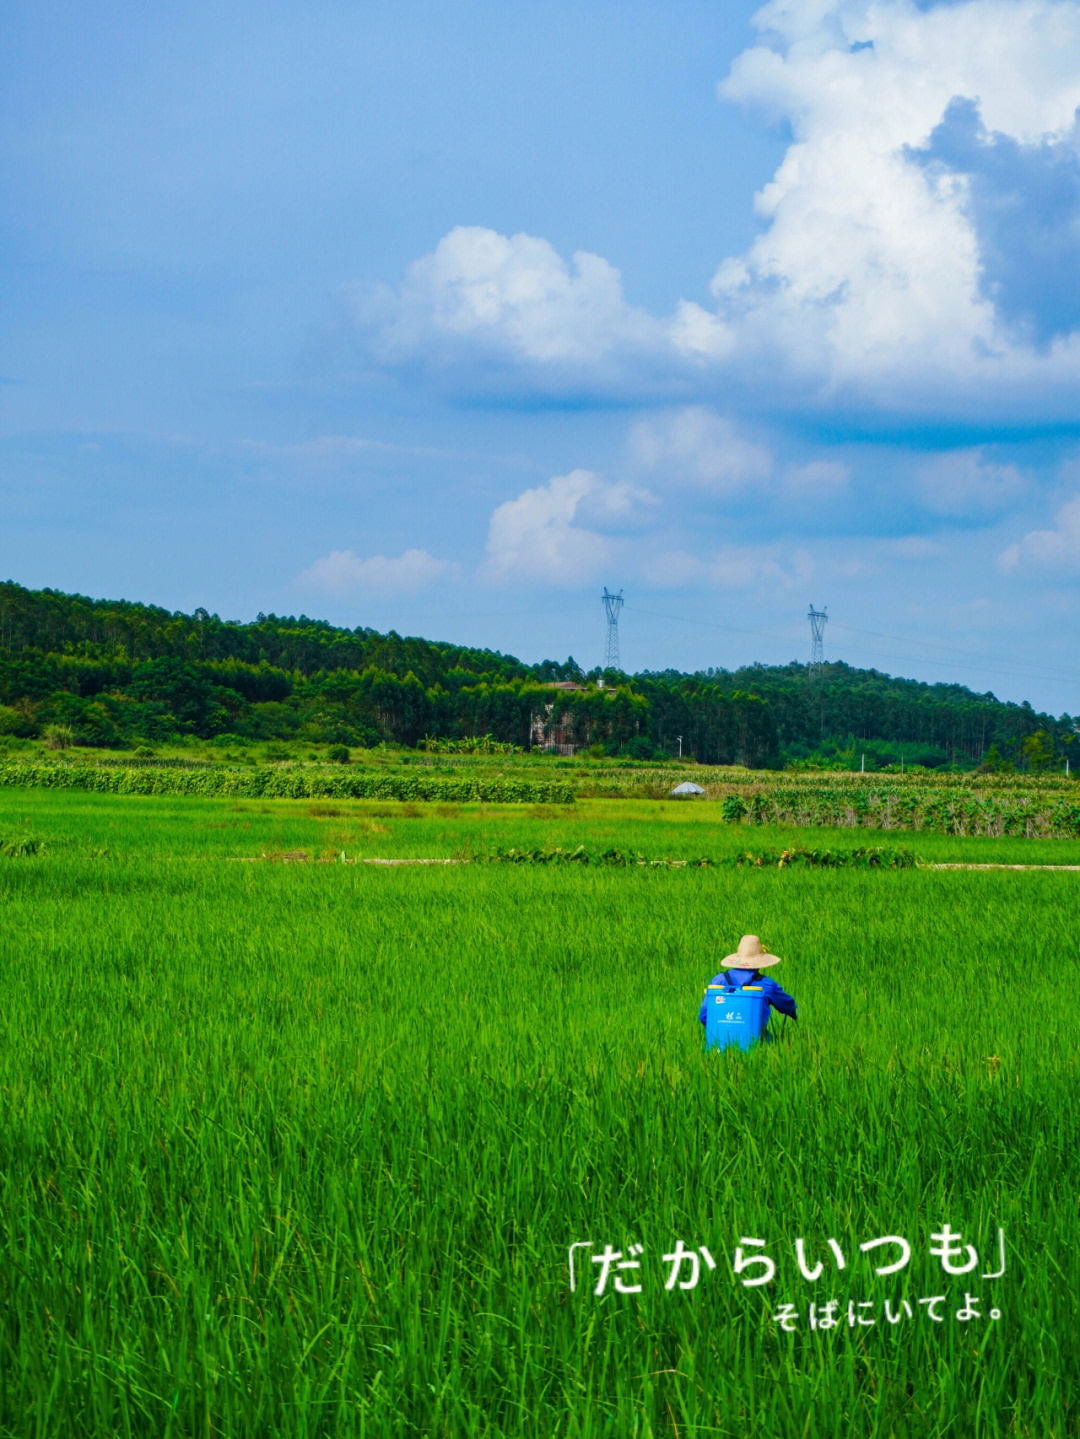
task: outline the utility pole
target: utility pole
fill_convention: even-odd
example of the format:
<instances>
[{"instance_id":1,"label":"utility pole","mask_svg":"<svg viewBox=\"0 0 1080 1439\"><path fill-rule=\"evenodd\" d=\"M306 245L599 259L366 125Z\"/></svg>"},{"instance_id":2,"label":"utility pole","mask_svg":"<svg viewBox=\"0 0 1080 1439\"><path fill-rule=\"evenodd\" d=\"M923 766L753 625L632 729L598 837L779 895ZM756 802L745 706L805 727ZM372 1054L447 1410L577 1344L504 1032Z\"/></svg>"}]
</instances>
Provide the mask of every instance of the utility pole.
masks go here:
<instances>
[{"instance_id":1,"label":"utility pole","mask_svg":"<svg viewBox=\"0 0 1080 1439\"><path fill-rule=\"evenodd\" d=\"M605 586L602 598L606 619L606 642L605 669L620 669L619 639L618 632L618 617L624 602L622 591L612 595Z\"/></svg>"},{"instance_id":2,"label":"utility pole","mask_svg":"<svg viewBox=\"0 0 1080 1439\"><path fill-rule=\"evenodd\" d=\"M679 747L678 756L681 761L682 754L682 737L680 734L677 738Z\"/></svg>"}]
</instances>

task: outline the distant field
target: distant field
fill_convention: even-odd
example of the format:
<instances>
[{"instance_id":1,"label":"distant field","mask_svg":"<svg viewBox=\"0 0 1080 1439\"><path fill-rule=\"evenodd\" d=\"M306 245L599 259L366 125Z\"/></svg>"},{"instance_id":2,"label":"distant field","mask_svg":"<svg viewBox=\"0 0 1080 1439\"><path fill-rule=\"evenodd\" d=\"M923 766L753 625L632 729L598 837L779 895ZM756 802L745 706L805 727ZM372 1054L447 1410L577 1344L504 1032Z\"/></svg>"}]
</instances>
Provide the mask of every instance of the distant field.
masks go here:
<instances>
[{"instance_id":1,"label":"distant field","mask_svg":"<svg viewBox=\"0 0 1080 1439\"><path fill-rule=\"evenodd\" d=\"M720 805L706 802L588 799L565 805L219 798L205 799L182 796L108 796L69 791L0 788L0 835L22 833L40 838L57 855L152 859L248 857L302 850L313 860L337 857L476 857L511 848L534 849L542 846L599 850L614 846L655 858L720 860L735 854L794 846L843 849L875 844L902 846L929 862L1080 864L1080 838L1063 840L955 836L923 831L883 832L847 827L831 829L724 822Z\"/></svg>"},{"instance_id":2,"label":"distant field","mask_svg":"<svg viewBox=\"0 0 1080 1439\"><path fill-rule=\"evenodd\" d=\"M676 782L691 777L703 792L687 803L704 810L710 823L870 830L966 837L1080 840L1080 780L1059 775L800 774L722 768L673 770L619 762L591 767L591 760L565 761L527 756L454 758L398 755L393 765L377 752L364 752L363 763L331 765L288 762L262 765L167 758L111 757L50 760L0 759L0 788L67 790L128 795L183 796L239 800L396 801L450 805L531 803L565 805L588 799L667 801Z\"/></svg>"},{"instance_id":3,"label":"distant field","mask_svg":"<svg viewBox=\"0 0 1080 1439\"><path fill-rule=\"evenodd\" d=\"M296 851L328 857L482 856L512 846L621 846L654 857L720 857L761 845L902 843L927 860L1080 863L1080 842L723 823L718 804L584 798L569 806L132 797L0 788L0 838L37 839L38 850L0 863L0 1436L629 1435L1069 1436L1080 1431L1080 926L1080 874L468 866L430 869L232 861ZM704 982L744 931L758 932L785 960L775 975L799 1000L799 1024L775 1025L778 1042L746 1055L704 1054L696 1016ZM953 1275L928 1251L946 1223L979 1249L974 1271ZM738 1247L776 1262L772 1283L746 1288L731 1270ZM697 1287L665 1289L677 1240L700 1255ZM902 1236L913 1248L903 1272L876 1277L897 1249L860 1253L860 1242ZM643 1267L611 1273L600 1296L595 1257L609 1245ZM836 1327L811 1330L808 1315L835 1300ZM795 1240L824 1272L812 1283L797 1268ZM1005 1234L1006 1273L996 1270L998 1226Z\"/></svg>"}]
</instances>

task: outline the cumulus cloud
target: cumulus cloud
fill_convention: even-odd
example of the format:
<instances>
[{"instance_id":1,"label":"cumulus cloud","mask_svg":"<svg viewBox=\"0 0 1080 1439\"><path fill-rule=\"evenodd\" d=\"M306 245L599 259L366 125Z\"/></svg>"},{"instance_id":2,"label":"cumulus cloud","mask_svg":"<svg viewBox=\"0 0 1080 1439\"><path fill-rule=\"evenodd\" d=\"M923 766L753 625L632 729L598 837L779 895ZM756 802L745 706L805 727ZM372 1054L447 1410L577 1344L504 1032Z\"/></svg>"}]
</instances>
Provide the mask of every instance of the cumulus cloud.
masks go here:
<instances>
[{"instance_id":1,"label":"cumulus cloud","mask_svg":"<svg viewBox=\"0 0 1080 1439\"><path fill-rule=\"evenodd\" d=\"M570 585L587 582L612 558L618 547L617 531L636 527L657 501L650 492L623 482L606 482L593 472L579 469L524 492L497 507L491 516L482 575L491 580L525 578Z\"/></svg>"},{"instance_id":2,"label":"cumulus cloud","mask_svg":"<svg viewBox=\"0 0 1080 1439\"><path fill-rule=\"evenodd\" d=\"M941 381L973 398L975 381L991 378L1004 387L1045 372L1063 385L1080 373L1080 349L1074 336L1040 364L1007 333L1000 292L986 278L985 194L1002 186L984 163L974 186L946 138L956 127L956 96L980 103L983 122L999 137L1041 153L1073 134L1080 93L1080 5L1071 0L976 0L924 9L906 0L883 4L873 0L779 0L760 11L755 21L768 38L738 58L720 89L721 96L788 119L795 137L778 171L756 200L766 227L746 254L722 263L712 284L721 314L738 333L740 345L782 351L795 369L818 375L827 388L890 404L940 401ZM1069 329L1076 270L1063 263L1046 281L1043 309L1058 303ZM1060 228L1079 210L1067 182L1055 192ZM1018 231L1032 222L1021 214L1012 223Z\"/></svg>"},{"instance_id":3,"label":"cumulus cloud","mask_svg":"<svg viewBox=\"0 0 1080 1439\"><path fill-rule=\"evenodd\" d=\"M628 451L631 465L659 485L696 493L716 501L744 501L763 506L777 501L830 500L847 490L851 476L850 465L836 458L822 458L779 466L771 447L749 436L727 417L706 406L686 406L674 411L662 411L634 423L629 430Z\"/></svg>"},{"instance_id":4,"label":"cumulus cloud","mask_svg":"<svg viewBox=\"0 0 1080 1439\"><path fill-rule=\"evenodd\" d=\"M296 582L299 587L332 595L343 596L365 589L402 593L416 591L438 581L455 578L461 573L457 563L436 558L423 549L407 549L398 557L376 556L362 559L350 550L330 552L298 576Z\"/></svg>"},{"instance_id":5,"label":"cumulus cloud","mask_svg":"<svg viewBox=\"0 0 1080 1439\"><path fill-rule=\"evenodd\" d=\"M672 317L662 321L627 303L619 271L601 256L578 250L569 264L547 240L525 234L506 236L479 226L458 226L441 239L433 252L412 263L402 287L357 292L353 298L357 319L377 357L390 364L419 360L434 368L459 365L464 357L476 365L521 365L536 377L546 371L578 379L626 376L636 364L671 364L718 356L730 342L720 318L690 302L681 302Z\"/></svg>"},{"instance_id":6,"label":"cumulus cloud","mask_svg":"<svg viewBox=\"0 0 1080 1439\"><path fill-rule=\"evenodd\" d=\"M762 404L896 413L1075 417L1075 392L1080 380L1080 125L1080 0L974 0L928 5L911 0L773 0L754 17L762 39L739 56L718 89L721 98L787 122L793 138L777 171L755 198L762 229L745 253L721 259L711 284L711 305L683 298L659 318L628 302L618 269L601 256L578 251L569 262L542 238L469 226L454 229L412 266L401 285L357 295L357 312L371 352L386 364L420 364L458 387L500 387L508 393L704 397L728 383Z\"/></svg>"},{"instance_id":7,"label":"cumulus cloud","mask_svg":"<svg viewBox=\"0 0 1080 1439\"><path fill-rule=\"evenodd\" d=\"M1005 549L999 557L1000 567L1007 572L1023 569L1066 568L1080 572L1080 493L1064 503L1057 513L1053 529L1034 530L1028 533L1018 542Z\"/></svg>"},{"instance_id":8,"label":"cumulus cloud","mask_svg":"<svg viewBox=\"0 0 1080 1439\"><path fill-rule=\"evenodd\" d=\"M974 227L979 246L980 292L994 303L1000 317L1016 327L1021 337L1041 346L1080 327L1080 216L1080 111L1070 131L1060 139L1042 137L1028 145L1008 135L987 133L976 100L955 98L923 149L909 152L933 174L962 176L966 181L964 208Z\"/></svg>"}]
</instances>

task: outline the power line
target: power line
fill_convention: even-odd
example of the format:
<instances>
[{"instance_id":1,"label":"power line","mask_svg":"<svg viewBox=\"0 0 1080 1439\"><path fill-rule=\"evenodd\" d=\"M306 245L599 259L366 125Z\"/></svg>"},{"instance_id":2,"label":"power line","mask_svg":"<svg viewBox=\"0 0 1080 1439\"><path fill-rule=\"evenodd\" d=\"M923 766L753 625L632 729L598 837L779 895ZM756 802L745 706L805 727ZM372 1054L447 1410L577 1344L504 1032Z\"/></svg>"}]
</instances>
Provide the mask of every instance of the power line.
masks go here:
<instances>
[{"instance_id":1,"label":"power line","mask_svg":"<svg viewBox=\"0 0 1080 1439\"><path fill-rule=\"evenodd\" d=\"M994 657L983 652L972 651L937 641L920 639L910 635L905 637L869 631L837 622L836 627L851 633L902 643L912 643L941 650L945 653L969 659L989 660L993 663ZM1080 669L1071 672L1059 671L1052 668L1029 664L1023 661L1016 661L1017 665L1021 668L1029 670L1040 677L1052 677L1076 681L1080 676Z\"/></svg>"},{"instance_id":2,"label":"power line","mask_svg":"<svg viewBox=\"0 0 1080 1439\"><path fill-rule=\"evenodd\" d=\"M981 673L1016 679L1047 679L1077 683L1080 676L1077 672L1058 671L1049 667L1026 665L1021 661L1011 668L1002 667L984 654L956 649L953 653L972 659L984 660L990 659L990 665L977 666ZM634 613L662 619L681 624L694 624L726 633L747 635L776 641L776 632L722 624L707 620L652 611L633 606ZM956 668L950 661L938 660L925 656L904 655L873 650L856 652L873 654L880 658L944 668ZM852 627L837 624L839 628L877 638L898 639L901 644L905 642L901 637L885 636ZM935 644L937 642L916 640L915 643Z\"/></svg>"}]
</instances>

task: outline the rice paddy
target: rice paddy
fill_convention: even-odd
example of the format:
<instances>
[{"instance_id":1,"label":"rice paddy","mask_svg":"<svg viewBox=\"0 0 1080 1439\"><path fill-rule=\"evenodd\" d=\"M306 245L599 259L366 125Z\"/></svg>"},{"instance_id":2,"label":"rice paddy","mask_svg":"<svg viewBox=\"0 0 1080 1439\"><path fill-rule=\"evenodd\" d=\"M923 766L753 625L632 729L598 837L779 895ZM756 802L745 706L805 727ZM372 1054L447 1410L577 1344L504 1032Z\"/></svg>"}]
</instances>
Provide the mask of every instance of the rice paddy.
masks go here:
<instances>
[{"instance_id":1,"label":"rice paddy","mask_svg":"<svg viewBox=\"0 0 1080 1439\"><path fill-rule=\"evenodd\" d=\"M1071 872L318 865L319 857L475 857L511 846L615 842L653 855L721 857L763 842L749 827L717 824L708 806L597 800L566 807L147 798L0 789L0 969L0 1428L2 1436L661 1436L1020 1436L1055 1439L1080 1432L1080 875ZM799 1000L799 1023L773 1023L776 1041L746 1053L704 1053L697 1011L704 984L747 930L785 958L774 976ZM901 836L926 861L1079 863L1080 843L917 834ZM975 1246L978 1264L951 1274L934 1250L945 1225L961 1235L952 1268ZM903 1249L859 1247L890 1235L911 1245L904 1267L880 1276ZM835 846L871 843L866 829L827 834ZM301 850L311 864L238 863ZM770 849L800 832L769 832Z\"/></svg>"}]
</instances>

